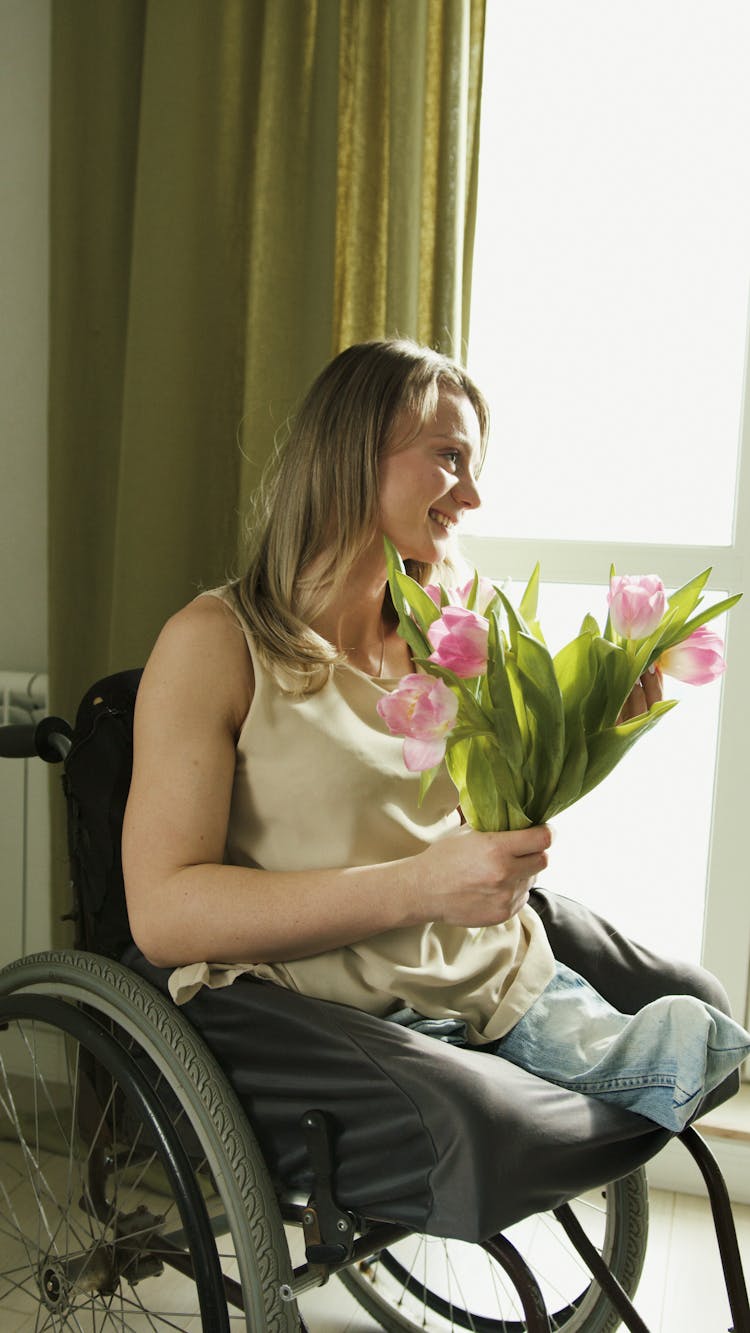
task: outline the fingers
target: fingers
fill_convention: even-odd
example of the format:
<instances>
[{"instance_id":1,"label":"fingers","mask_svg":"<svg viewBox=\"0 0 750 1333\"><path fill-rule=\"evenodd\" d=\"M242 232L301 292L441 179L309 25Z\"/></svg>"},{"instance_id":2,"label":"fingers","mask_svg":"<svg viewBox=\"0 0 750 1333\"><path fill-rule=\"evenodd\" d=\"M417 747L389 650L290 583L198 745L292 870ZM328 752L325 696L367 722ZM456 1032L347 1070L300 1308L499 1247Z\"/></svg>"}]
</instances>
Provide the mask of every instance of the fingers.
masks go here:
<instances>
[{"instance_id":1,"label":"fingers","mask_svg":"<svg viewBox=\"0 0 750 1333\"><path fill-rule=\"evenodd\" d=\"M660 670L656 665L641 677L641 683L644 699L648 708L663 698L663 678Z\"/></svg>"},{"instance_id":2,"label":"fingers","mask_svg":"<svg viewBox=\"0 0 750 1333\"><path fill-rule=\"evenodd\" d=\"M648 709L648 705L646 701L644 688L640 679L633 687L624 705L618 718L618 724L629 721L645 713Z\"/></svg>"},{"instance_id":3,"label":"fingers","mask_svg":"<svg viewBox=\"0 0 750 1333\"><path fill-rule=\"evenodd\" d=\"M524 874L534 876L541 871L547 868L553 835L550 826L542 825L521 832L529 835L522 844L524 850L518 850L516 853Z\"/></svg>"},{"instance_id":4,"label":"fingers","mask_svg":"<svg viewBox=\"0 0 750 1333\"><path fill-rule=\"evenodd\" d=\"M552 842L552 830L547 824L495 835L497 863L502 869L503 876L525 880L532 878L548 866L548 852Z\"/></svg>"},{"instance_id":5,"label":"fingers","mask_svg":"<svg viewBox=\"0 0 750 1333\"><path fill-rule=\"evenodd\" d=\"M429 869L419 879L425 894L426 919L473 926L495 924L508 920L528 902L529 894L537 876L547 865L552 830L547 826L535 826L521 830L493 833L464 828L420 853Z\"/></svg>"},{"instance_id":6,"label":"fingers","mask_svg":"<svg viewBox=\"0 0 750 1333\"><path fill-rule=\"evenodd\" d=\"M497 836L502 838L506 846L513 856L521 857L548 850L551 845L553 836L552 829L547 824L532 826L528 828L504 833Z\"/></svg>"},{"instance_id":7,"label":"fingers","mask_svg":"<svg viewBox=\"0 0 750 1333\"><path fill-rule=\"evenodd\" d=\"M521 830L505 831L497 833L479 832L464 824L452 836L456 838L481 839L490 855L498 857L501 862L506 863L520 861L525 863L527 857L535 857L547 851L551 845L554 833L549 825L536 825Z\"/></svg>"},{"instance_id":8,"label":"fingers","mask_svg":"<svg viewBox=\"0 0 750 1333\"><path fill-rule=\"evenodd\" d=\"M629 721L647 712L653 704L662 699L663 695L663 678L662 673L658 666L654 666L642 675L633 687L626 701L618 718L618 723Z\"/></svg>"}]
</instances>

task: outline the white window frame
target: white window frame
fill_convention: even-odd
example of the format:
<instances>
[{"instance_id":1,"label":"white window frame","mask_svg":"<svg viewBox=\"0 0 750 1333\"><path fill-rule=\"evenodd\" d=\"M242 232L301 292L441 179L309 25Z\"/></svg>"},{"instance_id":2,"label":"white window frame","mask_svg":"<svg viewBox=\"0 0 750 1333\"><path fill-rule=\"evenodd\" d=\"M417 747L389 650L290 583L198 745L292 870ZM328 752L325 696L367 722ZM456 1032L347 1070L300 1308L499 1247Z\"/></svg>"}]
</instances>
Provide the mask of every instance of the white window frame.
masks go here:
<instances>
[{"instance_id":1,"label":"white window frame","mask_svg":"<svg viewBox=\"0 0 750 1333\"><path fill-rule=\"evenodd\" d=\"M736 485L733 539L729 545L664 545L637 543L505 538L464 535L460 546L470 563L488 574L500 570L510 578L523 582L538 559L546 581L563 584L600 584L602 569L658 569L667 586L678 587L704 568L713 568L707 589L745 591L745 595L726 620L727 671L723 677L701 961L721 979L729 993L734 1014L749 1021L748 988L750 977L750 889L745 850L745 832L750 815L746 804L750 773L750 743L748 685L750 681L750 590L747 586L747 573L750 569L750 320L746 345L742 420Z\"/></svg>"}]
</instances>

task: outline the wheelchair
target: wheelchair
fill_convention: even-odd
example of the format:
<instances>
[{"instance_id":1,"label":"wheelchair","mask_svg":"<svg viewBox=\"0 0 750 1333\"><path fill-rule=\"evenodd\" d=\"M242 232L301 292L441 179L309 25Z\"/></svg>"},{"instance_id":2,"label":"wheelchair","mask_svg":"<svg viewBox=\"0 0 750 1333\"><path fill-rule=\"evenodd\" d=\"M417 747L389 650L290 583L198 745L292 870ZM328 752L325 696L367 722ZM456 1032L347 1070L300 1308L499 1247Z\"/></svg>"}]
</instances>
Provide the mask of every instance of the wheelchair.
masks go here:
<instances>
[{"instance_id":1,"label":"wheelchair","mask_svg":"<svg viewBox=\"0 0 750 1333\"><path fill-rule=\"evenodd\" d=\"M644 1168L478 1244L419 1235L399 1224L355 1215L339 1205L334 1188L335 1145L326 1116L311 1106L299 1126L307 1147L310 1187L303 1192L272 1177L245 1109L201 1035L161 992L118 961L129 938L119 855L119 829L130 779L132 714L140 673L132 670L97 683L83 699L74 727L50 717L34 728L0 727L0 755L35 755L63 765L74 903L75 947L25 957L0 970L0 1306L3 1329L146 1330L287 1333L306 1329L297 1300L306 1291L337 1277L381 1328L408 1333L468 1330L478 1333L606 1333L623 1325L634 1333L649 1333L632 1303L647 1249L648 1201ZM735 1333L750 1333L750 1310L726 1187L706 1145L692 1127L679 1136L699 1164L711 1199Z\"/></svg>"}]
</instances>

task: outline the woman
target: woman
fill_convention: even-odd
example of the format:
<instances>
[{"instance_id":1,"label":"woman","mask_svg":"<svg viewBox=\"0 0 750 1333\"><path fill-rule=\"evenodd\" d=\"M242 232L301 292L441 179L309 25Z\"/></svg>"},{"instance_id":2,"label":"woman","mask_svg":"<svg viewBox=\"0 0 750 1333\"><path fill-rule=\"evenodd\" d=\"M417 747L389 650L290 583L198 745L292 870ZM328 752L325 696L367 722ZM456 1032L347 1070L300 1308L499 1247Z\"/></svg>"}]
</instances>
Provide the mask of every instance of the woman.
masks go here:
<instances>
[{"instance_id":1,"label":"woman","mask_svg":"<svg viewBox=\"0 0 750 1333\"><path fill-rule=\"evenodd\" d=\"M402 767L401 745L377 715L377 701L414 667L388 598L382 535L391 537L415 578L450 580L453 532L465 511L479 504L477 479L487 441L488 413L481 394L458 365L401 339L350 347L323 371L305 399L262 498L246 577L191 603L166 624L143 675L136 711L133 778L123 834L123 861L134 947L126 961L169 990L204 1034L245 1100L273 1165L286 1177L304 1167L298 1117L312 1105L328 1109L339 1126L337 1189L342 1205L429 1231L474 1239L623 1172L661 1147L667 1133L612 1100L609 1073L603 1101L581 1096L570 1070L539 1066L533 1017L549 1008L550 986L589 993L579 973L596 987L596 1022L610 1023L670 995L698 996L712 1005L709 1022L721 1024L727 1001L716 981L696 969L668 965L625 941L582 907L531 890L547 861L551 835L547 827L490 835L461 827L454 787L443 773L420 808L417 780ZM404 1009L416 1018L451 1019L473 1049L456 1049L402 1025L378 1021ZM626 709L641 712L660 694L655 674L637 685ZM691 1091L691 1115L702 1105L702 1087ZM496 1149L512 1135L513 1153Z\"/></svg>"}]
</instances>

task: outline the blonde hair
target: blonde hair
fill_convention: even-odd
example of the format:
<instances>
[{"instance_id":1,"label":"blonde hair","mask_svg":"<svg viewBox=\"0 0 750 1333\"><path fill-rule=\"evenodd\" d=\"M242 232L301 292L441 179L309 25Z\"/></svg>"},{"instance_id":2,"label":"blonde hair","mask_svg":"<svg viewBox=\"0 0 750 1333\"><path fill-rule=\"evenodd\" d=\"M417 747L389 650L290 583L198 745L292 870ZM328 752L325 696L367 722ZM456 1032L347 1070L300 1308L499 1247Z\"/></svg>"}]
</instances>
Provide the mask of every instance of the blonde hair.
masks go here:
<instances>
[{"instance_id":1,"label":"blonde hair","mask_svg":"<svg viewBox=\"0 0 750 1333\"><path fill-rule=\"evenodd\" d=\"M263 478L247 525L248 554L245 574L231 584L237 611L250 632L261 661L285 690L298 695L320 690L343 655L309 626L344 585L351 569L378 529L381 458L391 445L396 415L405 411L414 417L414 435L436 407L439 389L446 384L460 389L469 398L480 424L482 458L486 447L490 415L484 398L462 366L439 353L402 338L358 343L336 356L314 381L291 424L287 441L277 452ZM409 563L409 573L423 584L429 581L434 569ZM304 576L315 561L314 578Z\"/></svg>"}]
</instances>

